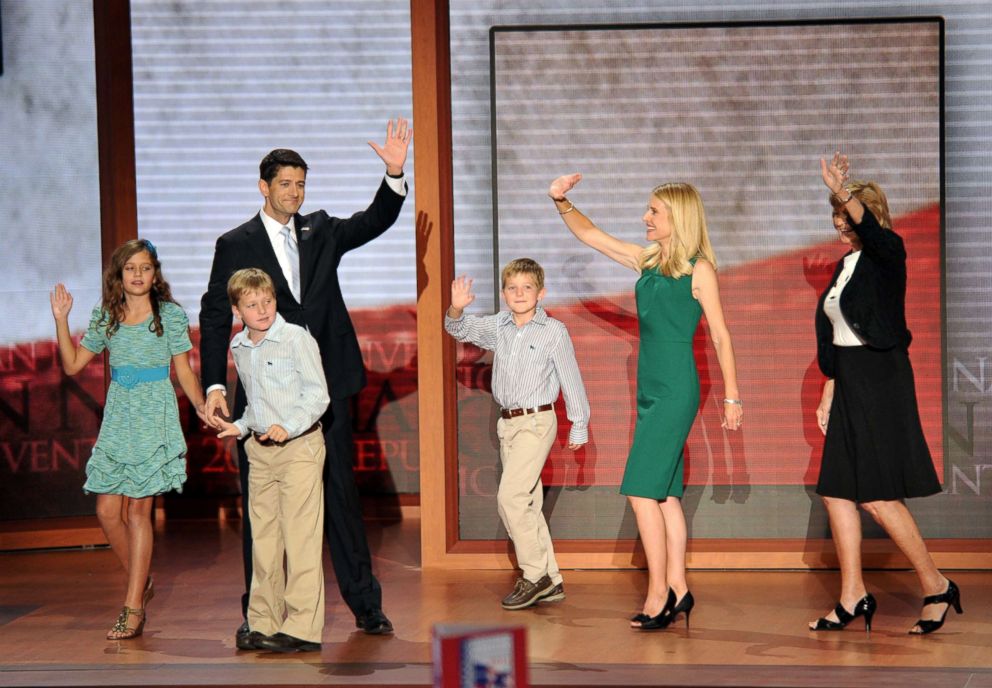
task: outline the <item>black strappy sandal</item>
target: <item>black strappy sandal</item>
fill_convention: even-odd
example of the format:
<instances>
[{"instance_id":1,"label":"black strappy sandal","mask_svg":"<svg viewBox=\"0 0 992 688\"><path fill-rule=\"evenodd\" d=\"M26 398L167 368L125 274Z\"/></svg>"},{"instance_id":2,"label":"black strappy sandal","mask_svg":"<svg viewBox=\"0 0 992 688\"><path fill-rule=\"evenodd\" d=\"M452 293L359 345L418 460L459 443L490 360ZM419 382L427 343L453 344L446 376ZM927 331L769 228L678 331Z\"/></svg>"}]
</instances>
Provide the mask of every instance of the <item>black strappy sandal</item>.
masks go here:
<instances>
[{"instance_id":1,"label":"black strappy sandal","mask_svg":"<svg viewBox=\"0 0 992 688\"><path fill-rule=\"evenodd\" d=\"M957 585L948 578L948 589L943 593L924 597L923 606L934 604L944 603L948 604L939 620L933 620L919 619L909 633L915 635L923 635L931 633L942 627L945 621L948 612L952 606L958 615L963 613L960 598L960 591Z\"/></svg>"},{"instance_id":2,"label":"black strappy sandal","mask_svg":"<svg viewBox=\"0 0 992 688\"><path fill-rule=\"evenodd\" d=\"M833 621L823 617L817 620L816 624L809 630L816 631L841 631L852 621L859 616L864 616L866 634L870 636L872 618L877 609L877 603L872 594L868 593L856 603L853 612L849 612L838 602L834 611L839 621Z\"/></svg>"}]
</instances>

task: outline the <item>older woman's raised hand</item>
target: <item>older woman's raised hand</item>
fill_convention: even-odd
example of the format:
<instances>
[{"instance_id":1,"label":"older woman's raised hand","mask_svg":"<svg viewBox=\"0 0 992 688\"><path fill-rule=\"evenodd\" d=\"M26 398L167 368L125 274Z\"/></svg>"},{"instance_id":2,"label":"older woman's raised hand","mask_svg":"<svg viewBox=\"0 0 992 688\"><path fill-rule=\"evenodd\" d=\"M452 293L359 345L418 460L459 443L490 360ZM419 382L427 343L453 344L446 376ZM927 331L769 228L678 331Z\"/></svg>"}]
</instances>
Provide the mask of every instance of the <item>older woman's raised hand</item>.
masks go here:
<instances>
[{"instance_id":1,"label":"older woman's raised hand","mask_svg":"<svg viewBox=\"0 0 992 688\"><path fill-rule=\"evenodd\" d=\"M821 167L821 173L825 184L833 194L838 194L843 188L849 173L849 162L847 156L837 151L833 156L829 163L823 158L820 159Z\"/></svg>"},{"instance_id":2,"label":"older woman's raised hand","mask_svg":"<svg viewBox=\"0 0 992 688\"><path fill-rule=\"evenodd\" d=\"M549 188L548 195L554 200L559 201L563 200L568 192L581 180L582 176L580 173L574 173L572 174L564 175L557 178L552 182Z\"/></svg>"}]
</instances>

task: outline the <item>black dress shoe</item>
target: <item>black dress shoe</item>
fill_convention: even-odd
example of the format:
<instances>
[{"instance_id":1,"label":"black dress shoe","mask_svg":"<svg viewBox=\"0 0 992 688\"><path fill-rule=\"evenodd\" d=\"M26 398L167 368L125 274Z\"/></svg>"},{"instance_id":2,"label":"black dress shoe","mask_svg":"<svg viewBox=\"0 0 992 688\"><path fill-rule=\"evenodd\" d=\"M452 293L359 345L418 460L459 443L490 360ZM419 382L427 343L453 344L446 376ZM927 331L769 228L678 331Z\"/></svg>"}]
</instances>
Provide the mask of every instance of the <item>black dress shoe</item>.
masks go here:
<instances>
[{"instance_id":1,"label":"black dress shoe","mask_svg":"<svg viewBox=\"0 0 992 688\"><path fill-rule=\"evenodd\" d=\"M256 649L250 637L252 633L246 620L239 627L236 632L236 647L240 650L251 650Z\"/></svg>"},{"instance_id":2,"label":"black dress shoe","mask_svg":"<svg viewBox=\"0 0 992 688\"><path fill-rule=\"evenodd\" d=\"M236 647L240 650L250 651L259 649L259 641L266 637L263 633L255 631L251 631L246 620L236 631Z\"/></svg>"},{"instance_id":3,"label":"black dress shoe","mask_svg":"<svg viewBox=\"0 0 992 688\"><path fill-rule=\"evenodd\" d=\"M380 608L376 608L366 612L356 617L356 627L360 629L365 633L371 635L381 635L393 633L393 627L391 623Z\"/></svg>"},{"instance_id":4,"label":"black dress shoe","mask_svg":"<svg viewBox=\"0 0 992 688\"><path fill-rule=\"evenodd\" d=\"M321 643L302 640L284 633L279 632L271 636L262 636L256 643L256 649L265 650L282 653L299 652L309 652L320 651L321 647Z\"/></svg>"}]
</instances>

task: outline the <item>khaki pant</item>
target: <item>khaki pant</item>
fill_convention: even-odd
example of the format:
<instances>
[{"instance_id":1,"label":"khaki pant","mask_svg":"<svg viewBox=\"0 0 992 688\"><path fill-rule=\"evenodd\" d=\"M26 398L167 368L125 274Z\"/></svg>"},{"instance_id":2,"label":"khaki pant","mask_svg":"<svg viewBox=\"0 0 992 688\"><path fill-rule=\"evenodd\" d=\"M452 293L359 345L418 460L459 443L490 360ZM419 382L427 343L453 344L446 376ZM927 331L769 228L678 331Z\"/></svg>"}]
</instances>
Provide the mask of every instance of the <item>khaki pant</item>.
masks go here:
<instances>
[{"instance_id":1,"label":"khaki pant","mask_svg":"<svg viewBox=\"0 0 992 688\"><path fill-rule=\"evenodd\" d=\"M253 540L252 558L253 574L250 588L247 617L250 629L268 635L281 632L305 641L321 643L324 620L324 586L322 564L323 493L322 475L325 453L323 434L318 431L293 439L283 446L262 446L252 437L244 444L250 466L248 508Z\"/></svg>"},{"instance_id":2,"label":"khaki pant","mask_svg":"<svg viewBox=\"0 0 992 688\"><path fill-rule=\"evenodd\" d=\"M509 419L499 418L497 425L502 471L497 494L497 502L499 515L514 545L518 564L527 580L536 582L547 573L555 584L562 582L546 520L542 512L543 500L543 487L540 477L545 462L557 435L557 417L554 409Z\"/></svg>"}]
</instances>

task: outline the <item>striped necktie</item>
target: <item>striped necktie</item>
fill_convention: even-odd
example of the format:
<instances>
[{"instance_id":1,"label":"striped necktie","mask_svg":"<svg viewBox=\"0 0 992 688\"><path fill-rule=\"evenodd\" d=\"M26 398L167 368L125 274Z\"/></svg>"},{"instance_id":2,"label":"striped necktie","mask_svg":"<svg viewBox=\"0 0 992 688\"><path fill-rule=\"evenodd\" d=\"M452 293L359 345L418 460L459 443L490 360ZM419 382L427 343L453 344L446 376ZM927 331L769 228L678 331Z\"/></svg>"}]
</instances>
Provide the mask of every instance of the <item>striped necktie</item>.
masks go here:
<instances>
[{"instance_id":1,"label":"striped necktie","mask_svg":"<svg viewBox=\"0 0 992 688\"><path fill-rule=\"evenodd\" d=\"M290 270L290 284L292 292L297 301L300 302L300 264L298 247L292 231L289 226L283 226L280 233L283 237Z\"/></svg>"}]
</instances>

